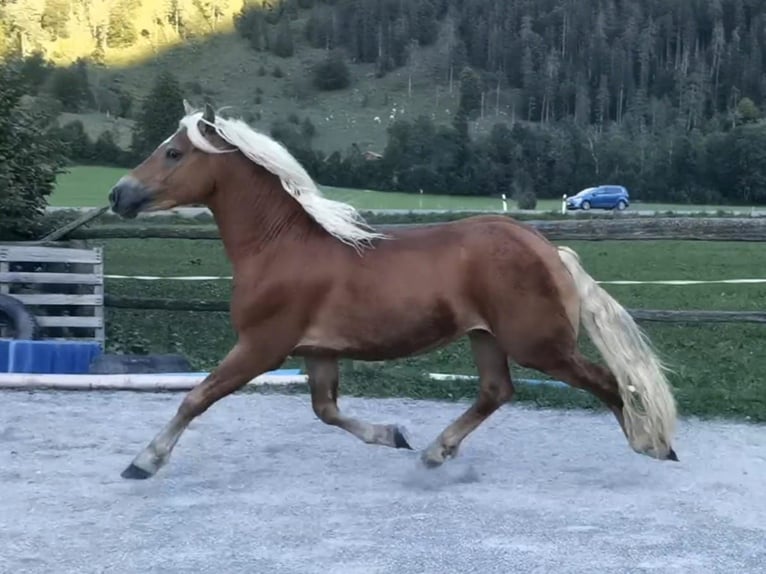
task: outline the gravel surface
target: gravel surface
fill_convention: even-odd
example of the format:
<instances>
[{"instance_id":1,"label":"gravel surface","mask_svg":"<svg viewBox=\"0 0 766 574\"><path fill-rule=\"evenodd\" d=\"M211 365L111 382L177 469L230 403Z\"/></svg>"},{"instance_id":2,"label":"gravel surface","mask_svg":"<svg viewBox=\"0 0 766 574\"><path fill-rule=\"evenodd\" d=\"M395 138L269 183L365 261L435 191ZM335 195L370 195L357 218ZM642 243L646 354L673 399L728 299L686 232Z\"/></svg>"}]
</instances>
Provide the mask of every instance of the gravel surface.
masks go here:
<instances>
[{"instance_id":1,"label":"gravel surface","mask_svg":"<svg viewBox=\"0 0 766 574\"><path fill-rule=\"evenodd\" d=\"M763 426L682 420L676 447L681 463L659 462L631 452L611 415L504 407L466 440L460 456L436 471L418 468L418 453L367 445L314 419L307 396L243 394L224 399L194 423L183 436L168 465L149 481L125 481L118 474L175 411L182 395L115 392L0 392L0 573L249 573L279 574L478 573L748 573L766 572L766 430ZM341 398L342 410L371 421L404 423L417 449L422 449L467 405L405 400L369 400Z\"/></svg>"}]
</instances>

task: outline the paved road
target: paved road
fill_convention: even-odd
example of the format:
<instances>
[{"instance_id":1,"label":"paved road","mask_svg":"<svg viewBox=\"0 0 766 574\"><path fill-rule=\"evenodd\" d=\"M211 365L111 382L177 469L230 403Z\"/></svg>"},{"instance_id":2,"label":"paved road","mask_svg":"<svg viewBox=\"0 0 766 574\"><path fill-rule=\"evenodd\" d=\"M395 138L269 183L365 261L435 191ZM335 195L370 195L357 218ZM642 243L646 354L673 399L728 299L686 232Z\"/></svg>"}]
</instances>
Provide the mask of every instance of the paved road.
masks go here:
<instances>
[{"instance_id":1,"label":"paved road","mask_svg":"<svg viewBox=\"0 0 766 574\"><path fill-rule=\"evenodd\" d=\"M169 466L151 481L137 482L119 479L119 472L175 409L181 396L177 394L0 392L0 573L203 573L334 574L557 573L754 573L766 571L766 429L761 426L683 422L677 447L681 463L662 463L631 453L609 416L504 407L469 439L460 458L434 472L416 468L417 453L368 446L314 420L306 396L238 395L218 404L192 426L180 443ZM408 401L344 399L341 407L370 420L401 422L409 427L416 447L421 448L465 405Z\"/></svg>"}]
</instances>

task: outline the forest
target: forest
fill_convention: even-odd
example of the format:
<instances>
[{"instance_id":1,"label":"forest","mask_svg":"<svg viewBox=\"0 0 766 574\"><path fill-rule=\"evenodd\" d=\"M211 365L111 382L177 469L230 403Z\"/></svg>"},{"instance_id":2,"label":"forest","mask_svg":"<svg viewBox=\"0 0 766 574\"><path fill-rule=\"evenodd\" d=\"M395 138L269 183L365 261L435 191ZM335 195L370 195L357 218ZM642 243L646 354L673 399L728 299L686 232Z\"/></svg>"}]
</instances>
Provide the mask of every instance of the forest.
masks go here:
<instances>
[{"instance_id":1,"label":"forest","mask_svg":"<svg viewBox=\"0 0 766 574\"><path fill-rule=\"evenodd\" d=\"M0 51L7 59L32 57L40 49L57 68L79 70L81 76L93 62L107 63L124 52L175 42L192 42L214 33L240 35L254 52L268 52L288 61L307 49L326 50L325 73L317 75L316 92L353 89L356 66L373 64L377 78L407 67L429 49L429 75L442 84L458 86L461 101L450 123L438 123L426 116L398 121L388 128L388 142L380 161L366 161L355 144L330 152L312 149L310 129L294 120L272 125L270 130L302 159L322 183L395 190L469 194L510 194L527 198L557 196L591 184L612 182L627 185L639 197L689 203L766 203L766 129L761 121L766 85L766 3L750 0L309 0L260 1L146 0L42 0L22 1L0 0ZM503 108L494 127L477 136L473 128L478 116ZM140 104L120 106L119 111L140 121L142 108L153 102L149 92ZM87 108L88 87L73 99ZM129 150L119 157L132 162Z\"/></svg>"}]
</instances>

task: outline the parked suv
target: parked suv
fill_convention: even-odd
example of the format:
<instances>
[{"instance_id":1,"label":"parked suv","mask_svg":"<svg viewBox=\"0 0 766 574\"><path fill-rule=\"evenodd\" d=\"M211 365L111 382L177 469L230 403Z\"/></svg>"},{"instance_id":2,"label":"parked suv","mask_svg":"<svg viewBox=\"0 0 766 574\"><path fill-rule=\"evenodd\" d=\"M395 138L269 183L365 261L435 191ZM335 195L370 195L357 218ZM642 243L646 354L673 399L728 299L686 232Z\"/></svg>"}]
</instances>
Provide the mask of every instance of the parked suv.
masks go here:
<instances>
[{"instance_id":1,"label":"parked suv","mask_svg":"<svg viewBox=\"0 0 766 574\"><path fill-rule=\"evenodd\" d=\"M588 210L592 208L597 209L612 209L625 210L629 205L629 194L627 190L624 186L614 185L602 185L602 186L587 188L582 190L572 197L567 198L566 203L568 211L577 209Z\"/></svg>"}]
</instances>

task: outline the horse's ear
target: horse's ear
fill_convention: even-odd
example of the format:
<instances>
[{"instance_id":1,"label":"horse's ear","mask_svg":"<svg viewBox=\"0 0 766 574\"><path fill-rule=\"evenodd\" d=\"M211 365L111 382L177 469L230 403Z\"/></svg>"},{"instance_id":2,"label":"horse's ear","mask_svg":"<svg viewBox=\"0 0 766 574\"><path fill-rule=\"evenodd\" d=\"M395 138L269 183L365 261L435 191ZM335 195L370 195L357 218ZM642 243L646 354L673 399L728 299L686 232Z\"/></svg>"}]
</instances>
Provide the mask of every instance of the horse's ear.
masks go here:
<instances>
[{"instance_id":1,"label":"horse's ear","mask_svg":"<svg viewBox=\"0 0 766 574\"><path fill-rule=\"evenodd\" d=\"M213 126L215 123L215 112L210 103L206 103L204 111L202 120L203 126L203 133L208 134L214 132Z\"/></svg>"},{"instance_id":2,"label":"horse's ear","mask_svg":"<svg viewBox=\"0 0 766 574\"><path fill-rule=\"evenodd\" d=\"M189 100L183 99L183 103L184 107L185 115L190 115L195 111L194 109L188 101Z\"/></svg>"}]
</instances>

